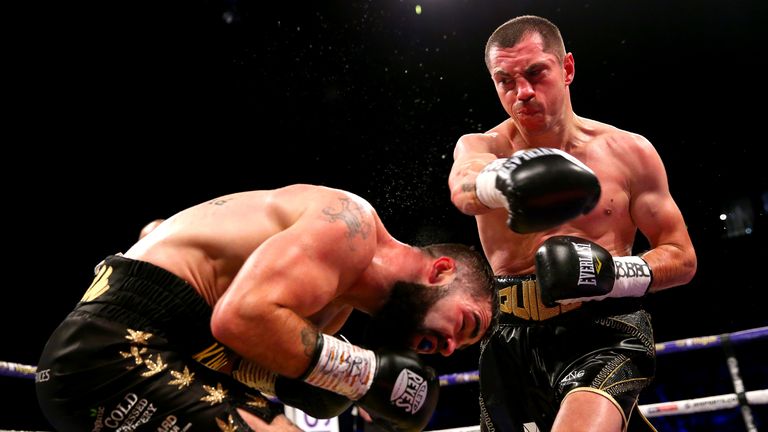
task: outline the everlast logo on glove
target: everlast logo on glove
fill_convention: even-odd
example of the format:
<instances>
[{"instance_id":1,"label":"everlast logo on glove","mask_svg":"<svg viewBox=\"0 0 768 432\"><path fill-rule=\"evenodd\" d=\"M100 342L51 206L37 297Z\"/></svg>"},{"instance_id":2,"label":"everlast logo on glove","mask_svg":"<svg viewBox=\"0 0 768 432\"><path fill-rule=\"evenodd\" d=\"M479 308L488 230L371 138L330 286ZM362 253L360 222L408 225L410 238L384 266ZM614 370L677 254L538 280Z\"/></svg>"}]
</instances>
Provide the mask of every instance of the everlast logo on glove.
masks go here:
<instances>
[{"instance_id":1,"label":"everlast logo on glove","mask_svg":"<svg viewBox=\"0 0 768 432\"><path fill-rule=\"evenodd\" d=\"M579 272L578 285L597 285L596 275L600 273L602 263L598 257L593 255L591 245L584 243L573 243L574 248L577 253L579 262Z\"/></svg>"},{"instance_id":2,"label":"everlast logo on glove","mask_svg":"<svg viewBox=\"0 0 768 432\"><path fill-rule=\"evenodd\" d=\"M424 378L408 369L403 369L400 373L393 388L391 395L391 402L395 405L403 409L407 412L412 414L418 412L421 408L425 400L428 386Z\"/></svg>"}]
</instances>

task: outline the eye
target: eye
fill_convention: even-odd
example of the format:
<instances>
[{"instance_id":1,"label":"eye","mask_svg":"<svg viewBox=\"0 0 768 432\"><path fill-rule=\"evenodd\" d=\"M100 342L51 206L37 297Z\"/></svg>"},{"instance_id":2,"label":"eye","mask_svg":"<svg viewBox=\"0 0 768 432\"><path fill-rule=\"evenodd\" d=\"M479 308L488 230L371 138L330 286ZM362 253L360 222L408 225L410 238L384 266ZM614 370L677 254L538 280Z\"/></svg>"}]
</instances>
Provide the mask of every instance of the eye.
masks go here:
<instances>
[{"instance_id":1,"label":"eye","mask_svg":"<svg viewBox=\"0 0 768 432\"><path fill-rule=\"evenodd\" d=\"M537 67L539 68L533 68L527 71L526 75L529 80L532 81L536 81L537 79L541 79L544 75L544 68L543 68Z\"/></svg>"}]
</instances>

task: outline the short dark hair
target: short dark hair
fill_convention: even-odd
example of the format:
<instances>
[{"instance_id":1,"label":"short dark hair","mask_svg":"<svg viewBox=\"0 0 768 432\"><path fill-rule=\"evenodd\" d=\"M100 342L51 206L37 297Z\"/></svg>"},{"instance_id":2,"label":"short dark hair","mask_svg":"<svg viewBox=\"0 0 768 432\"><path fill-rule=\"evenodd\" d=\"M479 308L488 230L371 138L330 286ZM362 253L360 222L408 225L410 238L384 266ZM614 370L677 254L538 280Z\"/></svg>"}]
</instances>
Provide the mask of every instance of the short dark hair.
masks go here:
<instances>
[{"instance_id":1,"label":"short dark hair","mask_svg":"<svg viewBox=\"0 0 768 432\"><path fill-rule=\"evenodd\" d=\"M563 40L560 32L557 26L547 19L538 16L530 15L523 15L512 19L499 26L491 35L486 43L485 52L485 62L489 71L491 70L490 61L490 50L495 47L508 48L515 46L523 37L533 34L537 34L541 35L544 45L544 51L553 54L562 62L565 56L565 49Z\"/></svg>"},{"instance_id":2,"label":"short dark hair","mask_svg":"<svg viewBox=\"0 0 768 432\"><path fill-rule=\"evenodd\" d=\"M481 299L491 299L495 298L493 272L487 260L483 254L472 247L466 245L455 243L438 243L420 247L429 255L436 258L443 256L452 257L457 263L457 279L454 283L470 286L470 292L473 297Z\"/></svg>"}]
</instances>

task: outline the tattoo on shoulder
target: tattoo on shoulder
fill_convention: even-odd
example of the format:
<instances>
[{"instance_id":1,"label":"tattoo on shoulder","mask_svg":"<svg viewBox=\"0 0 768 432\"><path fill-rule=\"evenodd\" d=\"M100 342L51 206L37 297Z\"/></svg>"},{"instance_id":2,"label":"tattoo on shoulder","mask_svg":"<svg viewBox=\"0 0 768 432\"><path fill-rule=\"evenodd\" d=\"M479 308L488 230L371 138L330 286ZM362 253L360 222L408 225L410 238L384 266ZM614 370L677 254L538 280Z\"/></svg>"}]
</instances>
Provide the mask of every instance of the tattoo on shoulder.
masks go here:
<instances>
[{"instance_id":1,"label":"tattoo on shoulder","mask_svg":"<svg viewBox=\"0 0 768 432\"><path fill-rule=\"evenodd\" d=\"M473 183L463 183L461 186L462 191L465 192L474 192L476 189L476 185Z\"/></svg>"},{"instance_id":2,"label":"tattoo on shoulder","mask_svg":"<svg viewBox=\"0 0 768 432\"><path fill-rule=\"evenodd\" d=\"M304 353L308 358L313 359L317 345L317 340L319 336L317 331L309 327L306 327L301 330L301 341L304 348Z\"/></svg>"},{"instance_id":3,"label":"tattoo on shoulder","mask_svg":"<svg viewBox=\"0 0 768 432\"><path fill-rule=\"evenodd\" d=\"M226 198L219 198L209 201L208 204L211 205L221 206L230 201L234 199L233 197L228 197Z\"/></svg>"},{"instance_id":4,"label":"tattoo on shoulder","mask_svg":"<svg viewBox=\"0 0 768 432\"><path fill-rule=\"evenodd\" d=\"M363 209L355 202L347 198L339 199L340 205L339 209L327 207L322 210L323 214L329 217L329 222L333 222L340 220L346 224L348 229L347 236L350 240L359 234L364 240L369 235L372 229L371 224L365 220L363 213Z\"/></svg>"}]
</instances>

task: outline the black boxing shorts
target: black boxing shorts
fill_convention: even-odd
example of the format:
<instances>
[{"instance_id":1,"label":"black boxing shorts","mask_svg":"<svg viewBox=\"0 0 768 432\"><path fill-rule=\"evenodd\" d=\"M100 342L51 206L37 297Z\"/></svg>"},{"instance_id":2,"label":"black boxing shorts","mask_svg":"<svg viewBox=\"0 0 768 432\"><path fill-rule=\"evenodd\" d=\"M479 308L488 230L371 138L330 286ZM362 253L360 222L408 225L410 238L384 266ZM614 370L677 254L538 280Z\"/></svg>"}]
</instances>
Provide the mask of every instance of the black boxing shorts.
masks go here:
<instances>
[{"instance_id":1,"label":"black boxing shorts","mask_svg":"<svg viewBox=\"0 0 768 432\"><path fill-rule=\"evenodd\" d=\"M562 400L574 392L587 391L602 395L615 404L623 413L626 430L655 430L637 407L639 394L653 379L655 372L655 349L650 317L637 299L612 299L582 303L578 308L554 314L549 319L531 320L503 305L510 301L508 288L535 283L535 276L530 275L521 277L497 276L497 291L499 295L499 308L496 312L493 326L480 345L480 422L482 431L513 432L524 431L524 424L535 423L542 432L550 431ZM523 301L515 306L524 307Z\"/></svg>"},{"instance_id":2,"label":"black boxing shorts","mask_svg":"<svg viewBox=\"0 0 768 432\"><path fill-rule=\"evenodd\" d=\"M236 409L242 409L268 422L282 412L282 407L218 370L232 361L233 355L214 340L209 328L212 309L189 284L167 271L151 264L114 255L109 257L99 266L93 283L77 306L56 329L46 344L37 367L36 388L39 403L44 414L58 432L157 431L251 431Z\"/></svg>"}]
</instances>

